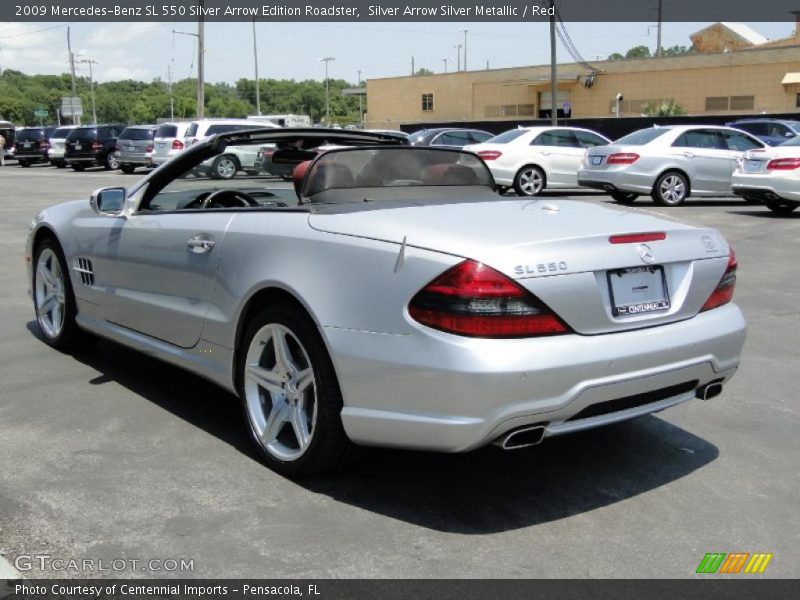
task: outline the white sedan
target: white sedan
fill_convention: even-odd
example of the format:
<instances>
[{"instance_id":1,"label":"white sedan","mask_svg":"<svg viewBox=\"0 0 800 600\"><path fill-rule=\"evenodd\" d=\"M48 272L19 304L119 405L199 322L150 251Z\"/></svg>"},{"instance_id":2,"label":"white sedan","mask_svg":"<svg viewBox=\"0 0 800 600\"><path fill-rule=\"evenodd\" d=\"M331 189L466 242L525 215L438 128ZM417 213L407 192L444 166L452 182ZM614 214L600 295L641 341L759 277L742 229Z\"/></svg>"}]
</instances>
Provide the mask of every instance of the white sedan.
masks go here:
<instances>
[{"instance_id":1,"label":"white sedan","mask_svg":"<svg viewBox=\"0 0 800 600\"><path fill-rule=\"evenodd\" d=\"M764 201L768 208L777 214L789 214L800 206L800 138L795 138L776 147L748 152L740 162L732 177L732 190L735 195Z\"/></svg>"},{"instance_id":2,"label":"white sedan","mask_svg":"<svg viewBox=\"0 0 800 600\"><path fill-rule=\"evenodd\" d=\"M512 186L519 196L536 196L546 189L566 189L578 187L577 174L587 148L606 145L610 140L595 132L584 129L565 127L527 127L507 131L483 143L468 146L464 149L476 153L488 164L497 185L503 190Z\"/></svg>"}]
</instances>

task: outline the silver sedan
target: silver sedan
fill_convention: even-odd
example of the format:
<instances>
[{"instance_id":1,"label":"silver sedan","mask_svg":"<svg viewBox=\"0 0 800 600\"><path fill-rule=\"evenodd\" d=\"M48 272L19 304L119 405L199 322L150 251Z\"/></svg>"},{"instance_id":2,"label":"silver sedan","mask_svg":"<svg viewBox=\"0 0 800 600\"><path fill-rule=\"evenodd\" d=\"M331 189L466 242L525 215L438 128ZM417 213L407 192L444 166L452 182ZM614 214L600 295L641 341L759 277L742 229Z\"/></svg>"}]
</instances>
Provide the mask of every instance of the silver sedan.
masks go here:
<instances>
[{"instance_id":1,"label":"silver sedan","mask_svg":"<svg viewBox=\"0 0 800 600\"><path fill-rule=\"evenodd\" d=\"M475 155L464 151L409 147L401 137L339 130L303 129L228 133L197 144L131 187L98 189L90 198L53 206L35 216L28 241L27 256L35 315L46 343L67 351L95 336L107 338L189 370L238 395L251 436L269 466L288 475L311 474L343 464L356 444L460 452L494 443L508 450L536 444L547 438L653 413L693 398L714 398L737 369L745 335L745 319L732 301L737 265L733 251L719 232L584 202L499 198L488 167ZM197 165L224 154L228 146L276 144L276 160L296 162L294 191L255 176L220 181L198 173Z\"/></svg>"},{"instance_id":2,"label":"silver sedan","mask_svg":"<svg viewBox=\"0 0 800 600\"><path fill-rule=\"evenodd\" d=\"M764 143L747 133L732 128L711 126L669 126L639 130L609 145L588 149L578 174L578 183L583 186L606 191L618 202L624 204L632 203L641 195L650 195L657 204L664 206L678 206L689 197L732 196L731 178L739 160L750 150L765 148Z\"/></svg>"}]
</instances>

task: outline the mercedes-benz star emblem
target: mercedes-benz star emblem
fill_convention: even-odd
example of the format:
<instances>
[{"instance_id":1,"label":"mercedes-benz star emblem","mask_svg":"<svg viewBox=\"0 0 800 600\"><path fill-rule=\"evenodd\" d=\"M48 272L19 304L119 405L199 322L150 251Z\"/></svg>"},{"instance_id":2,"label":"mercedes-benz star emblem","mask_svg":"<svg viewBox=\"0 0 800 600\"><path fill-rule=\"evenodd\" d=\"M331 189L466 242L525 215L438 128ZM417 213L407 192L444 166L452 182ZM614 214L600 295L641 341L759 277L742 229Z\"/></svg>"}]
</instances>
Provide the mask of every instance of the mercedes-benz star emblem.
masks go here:
<instances>
[{"instance_id":1,"label":"mercedes-benz star emblem","mask_svg":"<svg viewBox=\"0 0 800 600\"><path fill-rule=\"evenodd\" d=\"M652 264L654 261L654 255L652 249L646 244L640 244L637 249L639 255L642 261L647 264Z\"/></svg>"}]
</instances>

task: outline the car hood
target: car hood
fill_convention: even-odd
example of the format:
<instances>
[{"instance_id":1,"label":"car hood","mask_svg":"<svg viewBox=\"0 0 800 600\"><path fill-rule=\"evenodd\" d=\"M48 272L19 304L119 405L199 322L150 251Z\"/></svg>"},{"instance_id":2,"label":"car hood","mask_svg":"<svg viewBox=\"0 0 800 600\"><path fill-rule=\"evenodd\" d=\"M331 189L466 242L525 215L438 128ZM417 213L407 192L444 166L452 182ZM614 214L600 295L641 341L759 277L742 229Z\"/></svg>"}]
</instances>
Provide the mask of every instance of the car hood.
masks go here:
<instances>
[{"instance_id":1,"label":"car hood","mask_svg":"<svg viewBox=\"0 0 800 600\"><path fill-rule=\"evenodd\" d=\"M728 255L728 246L718 231L689 226L643 211L602 206L582 201L510 199L450 204L425 205L335 214L311 214L308 225L320 231L379 240L445 253L484 262L512 277L522 278L550 274L553 263L558 274L641 265L636 243L610 244L610 235L665 231L668 239L649 243L659 263L684 261ZM543 272L538 265L546 265Z\"/></svg>"}]
</instances>

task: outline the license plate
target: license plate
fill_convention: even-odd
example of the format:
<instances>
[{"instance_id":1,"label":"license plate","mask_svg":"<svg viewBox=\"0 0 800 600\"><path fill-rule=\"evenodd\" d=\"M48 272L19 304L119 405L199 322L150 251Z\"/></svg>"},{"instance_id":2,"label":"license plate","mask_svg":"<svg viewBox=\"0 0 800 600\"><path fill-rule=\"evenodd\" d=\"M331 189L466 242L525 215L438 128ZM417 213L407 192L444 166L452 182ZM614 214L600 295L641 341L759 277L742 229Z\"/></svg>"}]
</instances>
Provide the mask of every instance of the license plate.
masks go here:
<instances>
[{"instance_id":1,"label":"license plate","mask_svg":"<svg viewBox=\"0 0 800 600\"><path fill-rule=\"evenodd\" d=\"M614 316L627 316L669 310L670 303L665 275L663 267L659 265L612 270L607 272L612 309Z\"/></svg>"},{"instance_id":2,"label":"license plate","mask_svg":"<svg viewBox=\"0 0 800 600\"><path fill-rule=\"evenodd\" d=\"M22 145L26 148L30 148L32 145L30 142L26 142Z\"/></svg>"},{"instance_id":3,"label":"license plate","mask_svg":"<svg viewBox=\"0 0 800 600\"><path fill-rule=\"evenodd\" d=\"M603 157L601 156L592 156L591 159L591 164L596 166L597 165L601 165Z\"/></svg>"},{"instance_id":4,"label":"license plate","mask_svg":"<svg viewBox=\"0 0 800 600\"><path fill-rule=\"evenodd\" d=\"M131 146L126 146L125 149L126 151L131 152L135 151L135 147Z\"/></svg>"},{"instance_id":5,"label":"license plate","mask_svg":"<svg viewBox=\"0 0 800 600\"><path fill-rule=\"evenodd\" d=\"M162 142L161 143L157 143L156 146L159 149L157 150L162 150L166 147L166 143Z\"/></svg>"},{"instance_id":6,"label":"license plate","mask_svg":"<svg viewBox=\"0 0 800 600\"><path fill-rule=\"evenodd\" d=\"M745 160L745 171L750 172L756 172L761 170L764 161L752 159L747 159L749 160Z\"/></svg>"},{"instance_id":7,"label":"license plate","mask_svg":"<svg viewBox=\"0 0 800 600\"><path fill-rule=\"evenodd\" d=\"M74 147L75 150L80 150L82 149L82 145L80 144L75 144Z\"/></svg>"}]
</instances>

